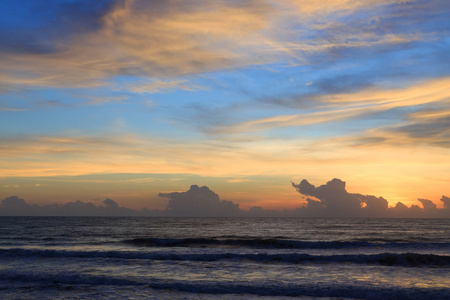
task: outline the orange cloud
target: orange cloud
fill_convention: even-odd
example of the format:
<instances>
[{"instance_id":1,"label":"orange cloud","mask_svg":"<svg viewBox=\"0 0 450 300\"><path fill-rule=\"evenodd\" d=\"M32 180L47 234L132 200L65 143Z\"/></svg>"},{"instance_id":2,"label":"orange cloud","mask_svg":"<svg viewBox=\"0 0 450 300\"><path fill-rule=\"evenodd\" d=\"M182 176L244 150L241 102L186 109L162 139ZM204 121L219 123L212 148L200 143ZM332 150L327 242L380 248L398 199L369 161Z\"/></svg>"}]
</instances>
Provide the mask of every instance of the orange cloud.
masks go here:
<instances>
[{"instance_id":1,"label":"orange cloud","mask_svg":"<svg viewBox=\"0 0 450 300\"><path fill-rule=\"evenodd\" d=\"M392 89L369 88L359 92L343 94L331 94L317 97L318 108L321 111L307 111L297 114L275 116L243 122L238 124L211 129L209 133L237 133L275 129L281 127L291 127L343 121L364 116L365 114L386 111L390 109L435 103L445 103L449 104L450 94L450 77L433 79L416 85L404 88Z\"/></svg>"},{"instance_id":2,"label":"orange cloud","mask_svg":"<svg viewBox=\"0 0 450 300\"><path fill-rule=\"evenodd\" d=\"M283 2L290 6L297 8L297 11L302 15L310 16L312 15L316 17L322 15L339 12L343 14L349 14L359 10L377 7L377 6L381 6L398 3L399 4L410 2L414 2L417 0L367 0L363 1L343 0L326 1L320 0L283 0Z\"/></svg>"},{"instance_id":3,"label":"orange cloud","mask_svg":"<svg viewBox=\"0 0 450 300\"><path fill-rule=\"evenodd\" d=\"M62 41L56 47L56 52L45 54L1 54L0 80L10 88L17 86L53 86L76 87L94 87L106 84L106 79L119 74L127 74L154 77L176 76L182 74L196 73L263 62L251 53L261 46L257 32L268 25L269 6L260 0L242 4L234 4L223 1L190 1L188 6L175 1L151 2L127 0L116 6L102 18L102 29L80 34Z\"/></svg>"},{"instance_id":4,"label":"orange cloud","mask_svg":"<svg viewBox=\"0 0 450 300\"><path fill-rule=\"evenodd\" d=\"M238 2L222 1L149 1L125 0L116 5L101 18L101 27L86 31L73 33L65 39L51 42L54 52L44 54L40 53L1 54L0 80L4 88L13 89L23 86L72 87L96 87L109 84L108 80L115 75L133 75L154 78L166 78L266 63L308 63L309 56L319 52L327 52L337 47L356 48L406 43L410 41L425 38L418 35L395 33L384 34L359 29L331 16L336 13L350 14L356 11L406 1L287 1L272 3L262 0ZM305 38L309 30L328 30L339 27L330 37L317 37L313 40Z\"/></svg>"}]
</instances>

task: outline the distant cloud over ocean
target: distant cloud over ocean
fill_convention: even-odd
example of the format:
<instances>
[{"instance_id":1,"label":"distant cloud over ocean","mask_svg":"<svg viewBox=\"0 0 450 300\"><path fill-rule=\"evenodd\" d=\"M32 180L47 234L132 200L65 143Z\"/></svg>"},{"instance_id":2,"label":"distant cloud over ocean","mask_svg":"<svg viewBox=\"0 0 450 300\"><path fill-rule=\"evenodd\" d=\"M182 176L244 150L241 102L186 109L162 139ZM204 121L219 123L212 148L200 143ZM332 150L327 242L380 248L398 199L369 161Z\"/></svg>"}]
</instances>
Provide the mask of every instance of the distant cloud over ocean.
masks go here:
<instances>
[{"instance_id":1,"label":"distant cloud over ocean","mask_svg":"<svg viewBox=\"0 0 450 300\"><path fill-rule=\"evenodd\" d=\"M292 183L292 186L296 188L299 193L303 195L312 197L314 198L307 198L307 205L302 208L303 215L331 217L450 217L450 209L447 196L442 196L441 200L444 204L444 208L440 209L431 200L423 199L417 199L422 204L422 208L415 204L408 207L399 201L394 207L388 207L388 201L382 197L347 192L344 181L335 178L324 185L316 187L304 179L298 184Z\"/></svg>"},{"instance_id":2,"label":"distant cloud over ocean","mask_svg":"<svg viewBox=\"0 0 450 300\"><path fill-rule=\"evenodd\" d=\"M136 210L119 206L117 202L108 198L103 201L103 205L96 205L90 202L75 201L63 204L39 205L27 203L24 199L14 196L7 197L0 203L0 216L135 216L165 216L188 217L238 217L242 216L263 217L271 216L284 217L342 217L346 218L387 217L408 217L435 218L439 217L446 218L450 217L450 198L442 195L443 208L439 208L429 199L418 199L422 206L414 204L409 207L399 201L394 207L388 207L388 201L382 197L347 192L345 182L336 178L323 185L316 187L304 179L298 184L292 183L293 187L301 194L306 197L307 205L295 209L269 210L259 207L252 207L248 210L239 209L239 204L226 200L221 200L219 196L206 186L192 185L186 192L159 193L160 197L169 199L165 210L150 210L146 209Z\"/></svg>"},{"instance_id":3,"label":"distant cloud over ocean","mask_svg":"<svg viewBox=\"0 0 450 300\"><path fill-rule=\"evenodd\" d=\"M196 185L192 185L188 191L184 192L160 193L159 196L169 198L169 201L167 207L167 213L176 216L198 216L202 217L215 216L237 216L240 212L239 205L227 200L220 200L218 195L205 186L200 187Z\"/></svg>"}]
</instances>

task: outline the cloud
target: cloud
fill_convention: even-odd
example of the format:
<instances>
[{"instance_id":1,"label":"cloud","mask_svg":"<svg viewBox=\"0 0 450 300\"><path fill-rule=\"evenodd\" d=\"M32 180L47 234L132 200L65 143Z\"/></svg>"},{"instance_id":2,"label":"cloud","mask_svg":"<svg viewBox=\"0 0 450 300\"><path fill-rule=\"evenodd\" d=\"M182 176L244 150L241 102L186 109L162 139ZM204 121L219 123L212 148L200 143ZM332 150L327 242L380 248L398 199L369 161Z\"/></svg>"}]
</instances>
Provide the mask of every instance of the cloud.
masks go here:
<instances>
[{"instance_id":1,"label":"cloud","mask_svg":"<svg viewBox=\"0 0 450 300\"><path fill-rule=\"evenodd\" d=\"M436 204L430 200L426 199L423 199L419 198L418 201L422 203L424 214L427 215L435 215L438 210Z\"/></svg>"},{"instance_id":2,"label":"cloud","mask_svg":"<svg viewBox=\"0 0 450 300\"><path fill-rule=\"evenodd\" d=\"M450 148L450 102L446 99L428 105L424 105L419 108L411 109L406 111L414 111L405 114L402 120L396 124L392 125L382 126L370 129L357 136L342 139L346 142L359 147L364 146L368 147L381 146L385 147L388 145L399 147L424 146L446 148Z\"/></svg>"},{"instance_id":3,"label":"cloud","mask_svg":"<svg viewBox=\"0 0 450 300\"><path fill-rule=\"evenodd\" d=\"M310 209L316 213L320 212L320 213L331 216L345 217L358 216L373 216L386 211L388 203L383 197L378 198L374 196L348 193L345 187L346 183L338 179L334 179L318 187L317 188L306 180L302 180L298 185L292 184L297 190L300 193L307 196L312 196L320 201L309 199L306 209Z\"/></svg>"},{"instance_id":4,"label":"cloud","mask_svg":"<svg viewBox=\"0 0 450 300\"><path fill-rule=\"evenodd\" d=\"M115 209L119 207L117 203L113 200L108 198L103 201L103 202L106 206L110 208Z\"/></svg>"},{"instance_id":5,"label":"cloud","mask_svg":"<svg viewBox=\"0 0 450 300\"><path fill-rule=\"evenodd\" d=\"M285 173L288 168L292 166L292 161L287 157L278 155L286 152L280 146L292 146L291 144L276 140L269 142L259 140L251 141L209 140L200 144L189 136L170 139L166 137L155 138L142 134L103 134L95 133L84 135L73 133L66 136L56 135L47 135L37 136L19 135L0 138L0 157L2 157L2 171L4 176L43 176L120 173L147 173L152 172L170 174L183 173L210 176L218 176L237 177L260 172L274 174L272 168L277 170L278 174Z\"/></svg>"},{"instance_id":6,"label":"cloud","mask_svg":"<svg viewBox=\"0 0 450 300\"><path fill-rule=\"evenodd\" d=\"M53 100L42 100L42 101L35 102L36 106L46 108L73 108L74 106L61 102L63 101Z\"/></svg>"},{"instance_id":7,"label":"cloud","mask_svg":"<svg viewBox=\"0 0 450 300\"><path fill-rule=\"evenodd\" d=\"M241 183L248 182L251 180L244 178L235 178L231 179L228 179L227 182L232 183Z\"/></svg>"},{"instance_id":8,"label":"cloud","mask_svg":"<svg viewBox=\"0 0 450 300\"><path fill-rule=\"evenodd\" d=\"M150 216L216 216L239 216L241 212L239 205L230 201L220 200L218 195L205 186L201 187L193 184L187 192L160 193L159 197L169 198L166 209L162 211L145 209L141 210L135 210L119 206L117 202L108 198L101 202L105 205L98 206L91 202L73 201L61 205L57 204L43 205L43 206L29 204L24 200L16 196L11 196L6 198L1 202L0 209L0 215L5 215L56 216L141 216L145 215Z\"/></svg>"},{"instance_id":9,"label":"cloud","mask_svg":"<svg viewBox=\"0 0 450 300\"><path fill-rule=\"evenodd\" d=\"M415 0L407 1L398 0L377 1L353 1L349 0L326 2L327 1L285 0L284 12L283 16L297 17L299 24L303 24L304 28L300 27L300 32L303 33L302 29L308 29L306 40L311 43L302 43L306 45L332 48L348 48L382 44L388 49L388 45L406 42L411 39L423 39L440 29L435 22L436 18L445 20L444 7L449 5L443 0L431 1L419 1ZM419 34L416 26L411 31L411 25L416 25L418 21L429 25L419 28Z\"/></svg>"},{"instance_id":10,"label":"cloud","mask_svg":"<svg viewBox=\"0 0 450 300\"><path fill-rule=\"evenodd\" d=\"M278 30L273 30L279 38L271 38L268 42L273 48L285 53L293 59L292 64L329 64L343 58L352 58L348 63L353 63L361 58L383 53L394 53L415 42L433 39L444 30L435 24L446 23L445 8L448 4L441 0L431 2L427 1L323 1L287 0L277 4L279 20L277 20ZM419 21L423 26L418 26Z\"/></svg>"},{"instance_id":11,"label":"cloud","mask_svg":"<svg viewBox=\"0 0 450 300\"><path fill-rule=\"evenodd\" d=\"M24 200L16 196L6 197L0 204L0 215L5 216L21 215L38 216L161 216L184 217L299 217L350 217L354 218L367 217L405 217L431 218L435 217L450 218L450 198L442 196L441 200L444 204L444 208L437 208L436 204L427 199L418 199L423 208L414 204L409 207L399 201L394 207L388 207L388 201L382 197L347 192L343 181L339 179L334 179L316 188L306 180L302 180L299 184L292 183L298 192L305 196L307 205L295 209L269 210L259 206L254 206L247 210L240 209L239 204L234 202L220 199L219 195L205 186L192 185L186 192L159 193L159 197L168 198L167 207L163 210L150 210L146 209L138 210L122 207L115 201L108 198L102 201L102 205L97 205L91 202L74 201L63 204L38 205L34 204L29 204Z\"/></svg>"},{"instance_id":12,"label":"cloud","mask_svg":"<svg viewBox=\"0 0 450 300\"><path fill-rule=\"evenodd\" d=\"M20 198L16 196L11 196L2 200L0 207L0 215L7 216L22 215L22 216L45 215L45 208L37 205L33 205L27 204L25 200Z\"/></svg>"},{"instance_id":13,"label":"cloud","mask_svg":"<svg viewBox=\"0 0 450 300\"><path fill-rule=\"evenodd\" d=\"M318 95L314 97L314 106L308 109L304 109L302 113L278 115L229 125L224 125L220 124L214 128L209 129L209 133L229 134L256 131L265 131L285 127L295 127L327 123L332 123L358 119L379 114L387 113L396 109L399 110L405 108L417 106L428 107L443 105L445 107L449 106L450 88L450 77L444 77L425 81L411 86L399 88L391 88L369 87L360 91L349 93L334 93L322 95ZM440 122L445 126L440 126L443 130L448 122L448 115L442 111L434 120L430 126L428 126L428 130L434 129L433 123ZM412 115L412 120L419 119L419 114Z\"/></svg>"},{"instance_id":14,"label":"cloud","mask_svg":"<svg viewBox=\"0 0 450 300\"><path fill-rule=\"evenodd\" d=\"M426 111L410 114L404 123L396 126L386 128L379 130L385 132L387 137L391 137L391 142L395 142L395 138L404 137L400 139L410 144L426 144L439 147L450 148L450 109L447 108L443 110Z\"/></svg>"},{"instance_id":15,"label":"cloud","mask_svg":"<svg viewBox=\"0 0 450 300\"><path fill-rule=\"evenodd\" d=\"M110 9L113 1L109 0L98 0L93 3L88 0L67 1L49 0L21 1L20 5L16 6L17 2L13 0L3 0L0 5L0 10L2 13L0 19L0 35L2 42L0 45L0 51L8 53L35 54L51 54L58 50L58 43L55 41L67 39L75 34L86 33L99 28L101 16Z\"/></svg>"},{"instance_id":16,"label":"cloud","mask_svg":"<svg viewBox=\"0 0 450 300\"><path fill-rule=\"evenodd\" d=\"M100 173L145 173L152 169L164 173L191 173L195 171L199 174L210 174L215 171L217 174L232 173L228 167L230 159L242 162L235 166L241 168L245 164L242 154L228 151L235 148L214 142L202 144L196 143L188 138L180 140L158 139L142 135L126 134L98 136L94 135L54 136L19 136L0 138L0 155L3 159L2 164L3 175L10 176L61 175L74 175ZM18 159L26 161L26 163L17 163ZM185 159L189 154L189 160Z\"/></svg>"},{"instance_id":17,"label":"cloud","mask_svg":"<svg viewBox=\"0 0 450 300\"><path fill-rule=\"evenodd\" d=\"M92 65L92 60L88 62L88 57L77 54L75 49L80 36L85 36L100 28L102 16L111 9L112 0L100 0L93 3L85 0L77 1L22 1L19 6L15 1L2 1L0 24L0 62L0 79L9 91L31 86L63 86L67 87L82 86L98 86L100 82L89 81L96 77L92 75L100 70L92 70L87 66Z\"/></svg>"},{"instance_id":18,"label":"cloud","mask_svg":"<svg viewBox=\"0 0 450 300\"><path fill-rule=\"evenodd\" d=\"M238 204L234 204L232 201L220 200L218 195L205 186L200 187L196 185L192 185L188 191L184 192L160 193L159 196L169 198L167 209L170 215L181 216L199 217L212 216L237 216L240 210Z\"/></svg>"},{"instance_id":19,"label":"cloud","mask_svg":"<svg viewBox=\"0 0 450 300\"><path fill-rule=\"evenodd\" d=\"M186 80L155 80L153 81L136 84L129 85L129 91L136 93L157 93L170 92L170 91L182 89L182 90L191 91L202 89L200 86L193 84L188 83Z\"/></svg>"},{"instance_id":20,"label":"cloud","mask_svg":"<svg viewBox=\"0 0 450 300\"><path fill-rule=\"evenodd\" d=\"M315 17L319 16L323 16L329 14L333 14L339 12L343 15L353 14L356 10L360 10L378 7L378 6L382 6L399 3L403 4L410 2L415 2L415 0L374 0L362 1L342 0L338 0L329 2L318 0L283 0L283 2L287 3L297 8L297 12L299 12L303 15Z\"/></svg>"},{"instance_id":21,"label":"cloud","mask_svg":"<svg viewBox=\"0 0 450 300\"><path fill-rule=\"evenodd\" d=\"M24 200L16 196L11 196L2 200L0 207L0 215L5 216L83 216L132 216L143 215L142 211L133 210L128 208L120 207L114 200L106 199L102 202L107 206L97 206L90 202L75 201L66 203L62 205L54 204L39 206L41 205L29 204Z\"/></svg>"},{"instance_id":22,"label":"cloud","mask_svg":"<svg viewBox=\"0 0 450 300\"><path fill-rule=\"evenodd\" d=\"M101 96L89 96L85 102L82 104L89 105L101 105L109 103L122 103L130 97L126 96L111 96L107 97Z\"/></svg>"},{"instance_id":23,"label":"cloud","mask_svg":"<svg viewBox=\"0 0 450 300\"><path fill-rule=\"evenodd\" d=\"M16 196L6 197L2 202L3 206L8 207L22 207L27 204L26 203L23 199L21 199Z\"/></svg>"},{"instance_id":24,"label":"cloud","mask_svg":"<svg viewBox=\"0 0 450 300\"><path fill-rule=\"evenodd\" d=\"M302 195L314 197L316 199L307 198L307 205L300 210L301 215L305 216L322 217L450 217L450 211L448 208L438 209L435 203L430 200L424 199L417 199L422 203L423 209L416 205L408 207L399 201L395 207L388 207L388 201L382 197L378 197L371 195L365 195L347 192L344 181L335 178L324 185L316 187L304 179L298 184L292 183L292 186ZM446 204L447 197L443 196L441 200Z\"/></svg>"},{"instance_id":25,"label":"cloud","mask_svg":"<svg viewBox=\"0 0 450 300\"><path fill-rule=\"evenodd\" d=\"M70 87L94 87L106 84L105 80L117 75L131 75L153 77L162 77L205 72L258 63L264 61L250 54L262 46L255 33L267 26L267 15L269 7L261 1L234 2L224 1L165 1L161 2L124 0L125 1L104 1L94 6L81 3L75 9L63 8L61 3L40 3L40 6L50 18L45 18L39 23L41 31L32 31L28 28L21 28L20 23L4 24L11 33L7 38L9 49L0 49L0 77L1 81L11 89L27 86ZM19 32L27 31L34 43L30 44L27 39L21 39ZM89 14L81 14L84 6ZM86 22L78 22L80 18L89 20ZM25 51L12 51L22 47ZM39 16L31 16L35 21Z\"/></svg>"},{"instance_id":26,"label":"cloud","mask_svg":"<svg viewBox=\"0 0 450 300\"><path fill-rule=\"evenodd\" d=\"M220 1L204 0L180 1L106 0L91 2L84 0L73 2L49 1L28 1L17 7L10 1L3 1L4 18L0 25L0 61L0 80L4 89L13 90L25 87L96 87L112 83L107 81L117 75L144 76L148 78L166 78L269 63L297 64L315 64L346 56L355 57L355 49L366 49L357 53L360 57L368 50L394 52L393 45L406 45L416 41L427 40L439 36L444 28L434 25L445 19L446 1L433 1L429 3L422 1L296 1L292 0L276 1L255 0L251 1ZM416 29L418 20L428 25Z\"/></svg>"},{"instance_id":27,"label":"cloud","mask_svg":"<svg viewBox=\"0 0 450 300\"><path fill-rule=\"evenodd\" d=\"M253 131L264 131L284 127L293 127L318 124L329 122L335 122L347 120L360 116L362 114L367 112L368 110L364 108L350 108L348 109L341 109L313 112L307 112L300 114L281 115L260 119L254 120L232 125L222 126L217 129L212 128L207 132L214 134L235 133L239 133Z\"/></svg>"},{"instance_id":28,"label":"cloud","mask_svg":"<svg viewBox=\"0 0 450 300\"><path fill-rule=\"evenodd\" d=\"M450 209L450 198L445 196L442 196L441 201L443 202L444 206L444 208L449 209Z\"/></svg>"}]
</instances>

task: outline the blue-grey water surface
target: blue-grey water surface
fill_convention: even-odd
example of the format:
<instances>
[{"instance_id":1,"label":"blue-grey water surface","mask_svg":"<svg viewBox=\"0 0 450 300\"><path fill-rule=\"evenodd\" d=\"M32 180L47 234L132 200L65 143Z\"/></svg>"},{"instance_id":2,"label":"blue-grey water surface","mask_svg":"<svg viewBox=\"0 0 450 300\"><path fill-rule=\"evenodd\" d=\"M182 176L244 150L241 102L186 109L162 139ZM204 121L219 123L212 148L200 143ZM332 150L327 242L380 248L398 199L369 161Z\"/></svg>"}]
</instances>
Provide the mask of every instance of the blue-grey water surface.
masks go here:
<instances>
[{"instance_id":1,"label":"blue-grey water surface","mask_svg":"<svg viewBox=\"0 0 450 300\"><path fill-rule=\"evenodd\" d=\"M280 298L289 297L334 299L338 298L359 299L450 299L450 219L311 219L289 218L205 218L27 217L0 217L0 299L123 299L200 299L219 298L223 299Z\"/></svg>"}]
</instances>

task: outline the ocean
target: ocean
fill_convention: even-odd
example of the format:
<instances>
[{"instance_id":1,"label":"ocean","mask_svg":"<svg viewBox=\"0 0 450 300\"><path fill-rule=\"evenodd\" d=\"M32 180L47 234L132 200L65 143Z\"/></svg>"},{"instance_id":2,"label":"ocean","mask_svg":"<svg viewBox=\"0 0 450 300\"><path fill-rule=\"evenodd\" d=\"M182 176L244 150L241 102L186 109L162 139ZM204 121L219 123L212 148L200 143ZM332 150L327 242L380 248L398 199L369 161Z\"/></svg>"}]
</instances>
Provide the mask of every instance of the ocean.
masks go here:
<instances>
[{"instance_id":1,"label":"ocean","mask_svg":"<svg viewBox=\"0 0 450 300\"><path fill-rule=\"evenodd\" d=\"M450 219L315 219L293 218L178 218L120 217L0 217L0 299L229 299L333 299L450 299Z\"/></svg>"}]
</instances>

